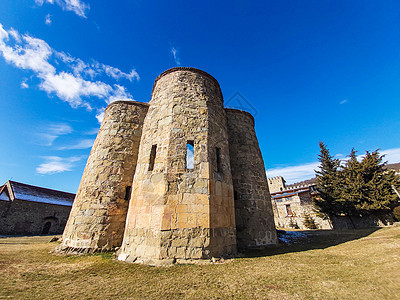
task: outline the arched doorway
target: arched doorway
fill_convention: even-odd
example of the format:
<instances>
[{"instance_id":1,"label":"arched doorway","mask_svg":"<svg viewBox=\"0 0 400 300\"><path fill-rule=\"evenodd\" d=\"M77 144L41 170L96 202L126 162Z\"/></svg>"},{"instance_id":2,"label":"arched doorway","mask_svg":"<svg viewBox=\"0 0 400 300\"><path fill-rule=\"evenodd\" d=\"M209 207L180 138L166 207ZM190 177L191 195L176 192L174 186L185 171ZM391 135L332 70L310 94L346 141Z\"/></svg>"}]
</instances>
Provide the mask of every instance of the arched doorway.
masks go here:
<instances>
[{"instance_id":1,"label":"arched doorway","mask_svg":"<svg viewBox=\"0 0 400 300\"><path fill-rule=\"evenodd\" d=\"M49 221L47 221L44 225L43 227L42 234L49 234L52 223Z\"/></svg>"}]
</instances>

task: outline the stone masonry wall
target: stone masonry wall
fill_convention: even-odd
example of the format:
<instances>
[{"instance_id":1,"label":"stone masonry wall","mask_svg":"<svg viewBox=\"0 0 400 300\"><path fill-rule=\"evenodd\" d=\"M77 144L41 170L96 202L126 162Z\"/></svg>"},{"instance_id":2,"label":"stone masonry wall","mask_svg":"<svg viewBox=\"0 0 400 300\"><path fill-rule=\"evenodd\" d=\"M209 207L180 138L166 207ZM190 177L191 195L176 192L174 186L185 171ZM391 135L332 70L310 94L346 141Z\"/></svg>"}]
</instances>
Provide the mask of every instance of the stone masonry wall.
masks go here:
<instances>
[{"instance_id":1,"label":"stone masonry wall","mask_svg":"<svg viewBox=\"0 0 400 300\"><path fill-rule=\"evenodd\" d=\"M229 159L225 115L222 105L222 95L218 84L214 78L202 71L189 68L174 68L163 73L156 79L149 110L145 120L143 129L146 134L142 136L136 173L134 177L132 199L130 204L123 243L118 258L127 261L141 261L149 263L159 260L194 259L217 256L234 252L236 247L233 194ZM194 169L186 169L186 151L188 143L193 143L194 151ZM149 168L151 161L151 153L155 146L156 152L153 169ZM219 169L217 167L217 150L221 158Z\"/></svg>"},{"instance_id":2,"label":"stone masonry wall","mask_svg":"<svg viewBox=\"0 0 400 300\"><path fill-rule=\"evenodd\" d=\"M238 248L247 248L263 246L277 243L277 236L274 221L270 195L263 160L254 128L254 118L248 113L243 111L232 109L226 109L229 138L229 148L235 199L236 231Z\"/></svg>"},{"instance_id":3,"label":"stone masonry wall","mask_svg":"<svg viewBox=\"0 0 400 300\"><path fill-rule=\"evenodd\" d=\"M45 223L49 222L52 223L48 234L61 234L63 231L69 215L71 208L70 206L55 205L53 204L25 201L16 199L12 201L0 201L0 235L38 235L42 233Z\"/></svg>"},{"instance_id":4,"label":"stone masonry wall","mask_svg":"<svg viewBox=\"0 0 400 300\"><path fill-rule=\"evenodd\" d=\"M64 251L91 252L110 250L121 245L124 231L126 217L130 195L130 189L135 171L139 145L142 132L143 122L148 109L148 104L131 101L117 101L109 105L106 109L101 127L91 151L63 236L63 242L60 249Z\"/></svg>"},{"instance_id":5,"label":"stone masonry wall","mask_svg":"<svg viewBox=\"0 0 400 300\"><path fill-rule=\"evenodd\" d=\"M274 207L274 215L276 226L280 228L298 228L304 230L308 229L304 224L304 218L306 214L314 220L316 225L320 229L333 229L329 221L320 217L319 217L312 204L311 195L308 193L302 193L288 198L274 199L272 203ZM287 206L289 206L291 214L288 214Z\"/></svg>"}]
</instances>

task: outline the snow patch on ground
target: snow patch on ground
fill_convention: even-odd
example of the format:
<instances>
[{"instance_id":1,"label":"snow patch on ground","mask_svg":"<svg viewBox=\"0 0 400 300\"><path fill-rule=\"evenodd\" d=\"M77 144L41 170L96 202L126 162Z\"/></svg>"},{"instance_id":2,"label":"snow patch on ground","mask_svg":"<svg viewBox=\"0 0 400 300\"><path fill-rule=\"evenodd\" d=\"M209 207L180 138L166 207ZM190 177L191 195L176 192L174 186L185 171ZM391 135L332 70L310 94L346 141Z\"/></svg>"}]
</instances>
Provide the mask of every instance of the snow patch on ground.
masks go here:
<instances>
[{"instance_id":1,"label":"snow patch on ground","mask_svg":"<svg viewBox=\"0 0 400 300\"><path fill-rule=\"evenodd\" d=\"M278 238L280 242L287 244L294 244L300 242L300 240L307 238L309 235L308 233L301 231L288 231L278 230Z\"/></svg>"}]
</instances>

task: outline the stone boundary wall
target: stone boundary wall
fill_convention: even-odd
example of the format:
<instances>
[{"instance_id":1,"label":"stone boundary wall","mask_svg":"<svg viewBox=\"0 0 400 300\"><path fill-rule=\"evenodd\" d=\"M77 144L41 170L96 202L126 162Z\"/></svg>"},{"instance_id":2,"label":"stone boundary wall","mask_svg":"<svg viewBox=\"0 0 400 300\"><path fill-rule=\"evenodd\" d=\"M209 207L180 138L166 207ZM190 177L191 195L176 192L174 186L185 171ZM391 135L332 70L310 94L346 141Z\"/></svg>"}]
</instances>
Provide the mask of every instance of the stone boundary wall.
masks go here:
<instances>
[{"instance_id":1,"label":"stone boundary wall","mask_svg":"<svg viewBox=\"0 0 400 300\"><path fill-rule=\"evenodd\" d=\"M49 234L61 234L63 231L67 221L71 208L70 206L66 206L44 203L14 199L13 201L0 201L0 235L41 235L46 221L51 223Z\"/></svg>"}]
</instances>

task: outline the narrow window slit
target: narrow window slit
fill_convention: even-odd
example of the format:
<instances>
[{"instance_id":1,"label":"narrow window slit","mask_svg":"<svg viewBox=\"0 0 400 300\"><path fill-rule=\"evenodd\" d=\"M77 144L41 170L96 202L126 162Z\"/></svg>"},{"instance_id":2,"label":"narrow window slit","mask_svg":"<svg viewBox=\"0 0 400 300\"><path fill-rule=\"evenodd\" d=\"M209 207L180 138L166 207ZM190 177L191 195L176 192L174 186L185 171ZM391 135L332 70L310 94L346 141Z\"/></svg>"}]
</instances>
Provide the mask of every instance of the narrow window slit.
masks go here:
<instances>
[{"instance_id":1,"label":"narrow window slit","mask_svg":"<svg viewBox=\"0 0 400 300\"><path fill-rule=\"evenodd\" d=\"M157 145L152 145L150 156L149 165L148 171L153 171L155 163L155 159L156 155Z\"/></svg>"},{"instance_id":2,"label":"narrow window slit","mask_svg":"<svg viewBox=\"0 0 400 300\"><path fill-rule=\"evenodd\" d=\"M186 162L186 169L191 170L189 169L194 169L194 141L187 141Z\"/></svg>"},{"instance_id":3,"label":"narrow window slit","mask_svg":"<svg viewBox=\"0 0 400 300\"><path fill-rule=\"evenodd\" d=\"M125 195L124 199L126 200L130 200L131 192L131 186L127 186L126 188Z\"/></svg>"}]
</instances>

